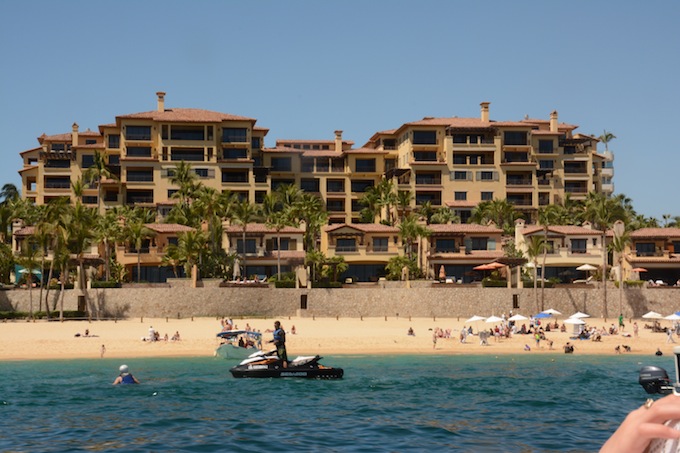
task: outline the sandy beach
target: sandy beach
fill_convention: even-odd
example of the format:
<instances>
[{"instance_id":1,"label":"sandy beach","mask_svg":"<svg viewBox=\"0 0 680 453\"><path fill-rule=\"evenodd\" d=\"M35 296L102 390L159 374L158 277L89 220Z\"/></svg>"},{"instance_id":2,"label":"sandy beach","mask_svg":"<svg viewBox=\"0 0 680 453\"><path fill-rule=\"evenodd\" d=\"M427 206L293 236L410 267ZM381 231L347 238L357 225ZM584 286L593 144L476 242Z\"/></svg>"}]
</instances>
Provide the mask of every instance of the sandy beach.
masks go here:
<instances>
[{"instance_id":1,"label":"sandy beach","mask_svg":"<svg viewBox=\"0 0 680 453\"><path fill-rule=\"evenodd\" d=\"M314 354L327 355L350 354L490 354L563 354L562 346L569 340L575 345L575 354L616 354L615 347L619 345L629 345L633 354L652 355L658 347L665 355L672 354L674 343L667 343L667 336L644 328L649 320L635 320L639 327L639 337L633 337L633 325L626 320L626 332L630 337L618 334L603 336L601 342L585 340L570 340L571 325L566 332L553 331L545 334L553 342L553 349L543 340L538 348L532 335L516 335L496 341L491 336L487 346L480 345L478 336L468 336L467 343L462 344L459 339L460 329L469 324L465 319L447 318L338 318L285 318L279 318L287 333L287 347L289 356ZM103 358L116 358L213 356L218 343L215 334L221 330L220 319L212 318L178 319L137 319L102 321L31 322L21 321L0 323L0 360L24 360L100 358L104 347ZM237 328L245 328L247 324L263 333L265 342L270 340L274 319L233 319ZM160 333L161 339L167 334L170 339L176 331L180 333L180 341L142 341L151 326ZM451 338L439 338L433 345L433 332L435 328L451 329ZM609 326L618 321L590 318L587 323L598 327ZM479 321L471 324L475 333L480 329L488 329L496 324ZM414 330L415 336L406 335L410 327ZM559 317L555 320L561 324L565 318ZM531 351L524 351L525 344L530 346ZM670 321L663 321L662 326L670 325ZM84 337L86 328L91 336ZM290 333L294 325L296 334Z\"/></svg>"}]
</instances>

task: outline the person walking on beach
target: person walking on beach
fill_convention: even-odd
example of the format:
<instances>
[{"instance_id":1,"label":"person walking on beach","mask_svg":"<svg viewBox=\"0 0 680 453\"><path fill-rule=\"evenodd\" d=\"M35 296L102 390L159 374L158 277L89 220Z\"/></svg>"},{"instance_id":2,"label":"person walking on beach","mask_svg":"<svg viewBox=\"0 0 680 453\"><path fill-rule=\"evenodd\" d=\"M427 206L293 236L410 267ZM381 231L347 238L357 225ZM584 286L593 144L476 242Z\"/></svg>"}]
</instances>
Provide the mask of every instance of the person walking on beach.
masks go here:
<instances>
[{"instance_id":1,"label":"person walking on beach","mask_svg":"<svg viewBox=\"0 0 680 453\"><path fill-rule=\"evenodd\" d=\"M131 374L129 372L128 366L124 364L119 367L120 375L114 380L113 385L124 384L139 384L140 382Z\"/></svg>"},{"instance_id":2,"label":"person walking on beach","mask_svg":"<svg viewBox=\"0 0 680 453\"><path fill-rule=\"evenodd\" d=\"M103 358L106 351L105 345L103 344L101 345L100 354L100 358Z\"/></svg>"},{"instance_id":3,"label":"person walking on beach","mask_svg":"<svg viewBox=\"0 0 680 453\"><path fill-rule=\"evenodd\" d=\"M639 328L637 322L634 322L633 327L633 329L634 337L638 338L638 330Z\"/></svg>"},{"instance_id":4,"label":"person walking on beach","mask_svg":"<svg viewBox=\"0 0 680 453\"><path fill-rule=\"evenodd\" d=\"M285 331L281 327L280 321L275 321L274 325L275 329L273 333L273 339L268 342L273 343L277 348L277 355L282 361L284 368L287 368L288 362L287 357L287 353L285 343Z\"/></svg>"},{"instance_id":5,"label":"person walking on beach","mask_svg":"<svg viewBox=\"0 0 680 453\"><path fill-rule=\"evenodd\" d=\"M618 323L620 332L623 332L625 328L624 319L623 315L621 312L618 318Z\"/></svg>"},{"instance_id":6,"label":"person walking on beach","mask_svg":"<svg viewBox=\"0 0 680 453\"><path fill-rule=\"evenodd\" d=\"M667 339L666 343L676 343L676 342L673 337L673 330L671 329L667 329Z\"/></svg>"}]
</instances>

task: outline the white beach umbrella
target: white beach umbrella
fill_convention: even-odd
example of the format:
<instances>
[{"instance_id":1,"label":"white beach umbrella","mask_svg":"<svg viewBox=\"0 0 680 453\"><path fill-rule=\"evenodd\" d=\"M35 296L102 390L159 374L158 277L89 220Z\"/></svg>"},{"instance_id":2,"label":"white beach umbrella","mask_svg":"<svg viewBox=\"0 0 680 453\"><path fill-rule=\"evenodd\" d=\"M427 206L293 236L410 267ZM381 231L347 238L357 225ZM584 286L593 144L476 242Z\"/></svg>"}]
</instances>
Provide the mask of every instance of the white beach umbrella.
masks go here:
<instances>
[{"instance_id":1,"label":"white beach umbrella","mask_svg":"<svg viewBox=\"0 0 680 453\"><path fill-rule=\"evenodd\" d=\"M583 325L587 323L580 318L574 318L572 317L567 319L563 322L566 324L577 325Z\"/></svg>"},{"instance_id":2,"label":"white beach umbrella","mask_svg":"<svg viewBox=\"0 0 680 453\"><path fill-rule=\"evenodd\" d=\"M554 309L551 308L542 312L543 313L554 315L561 315L562 313Z\"/></svg>"},{"instance_id":3,"label":"white beach umbrella","mask_svg":"<svg viewBox=\"0 0 680 453\"><path fill-rule=\"evenodd\" d=\"M517 314L507 319L510 321L518 321L527 320L528 318L522 315L518 314Z\"/></svg>"},{"instance_id":4,"label":"white beach umbrella","mask_svg":"<svg viewBox=\"0 0 680 453\"><path fill-rule=\"evenodd\" d=\"M582 318L586 318L590 317L590 315L580 312L578 312L570 316L570 318L575 318L579 319Z\"/></svg>"},{"instance_id":5,"label":"white beach umbrella","mask_svg":"<svg viewBox=\"0 0 680 453\"><path fill-rule=\"evenodd\" d=\"M656 312L652 311L651 311L647 313L643 315L642 314L642 318L649 319L662 319L663 317L662 315Z\"/></svg>"},{"instance_id":6,"label":"white beach umbrella","mask_svg":"<svg viewBox=\"0 0 680 453\"><path fill-rule=\"evenodd\" d=\"M592 271L598 269L597 267L587 263L577 267L576 270L581 271Z\"/></svg>"},{"instance_id":7,"label":"white beach umbrella","mask_svg":"<svg viewBox=\"0 0 680 453\"><path fill-rule=\"evenodd\" d=\"M487 318L486 318L485 322L490 323L495 323L503 321L503 319L499 317L495 316L491 316Z\"/></svg>"},{"instance_id":8,"label":"white beach umbrella","mask_svg":"<svg viewBox=\"0 0 680 453\"><path fill-rule=\"evenodd\" d=\"M476 316L474 316L470 318L465 321L467 323L481 321L486 319L485 317L474 315Z\"/></svg>"},{"instance_id":9,"label":"white beach umbrella","mask_svg":"<svg viewBox=\"0 0 680 453\"><path fill-rule=\"evenodd\" d=\"M664 319L674 321L680 320L680 315L676 314L678 313L674 313L668 316L664 317Z\"/></svg>"}]
</instances>

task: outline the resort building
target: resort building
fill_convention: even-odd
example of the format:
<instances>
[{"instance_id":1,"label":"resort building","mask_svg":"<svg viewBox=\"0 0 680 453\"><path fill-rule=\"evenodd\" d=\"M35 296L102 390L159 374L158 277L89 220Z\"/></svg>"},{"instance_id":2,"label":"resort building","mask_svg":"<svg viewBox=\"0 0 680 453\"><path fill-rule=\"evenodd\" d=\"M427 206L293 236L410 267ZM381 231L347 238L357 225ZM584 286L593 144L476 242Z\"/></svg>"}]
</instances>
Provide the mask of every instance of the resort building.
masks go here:
<instances>
[{"instance_id":1,"label":"resort building","mask_svg":"<svg viewBox=\"0 0 680 453\"><path fill-rule=\"evenodd\" d=\"M659 286L673 286L680 282L680 228L642 228L631 233L623 264L623 279L648 280Z\"/></svg>"},{"instance_id":2,"label":"resort building","mask_svg":"<svg viewBox=\"0 0 680 453\"><path fill-rule=\"evenodd\" d=\"M565 283L574 282L593 282L592 276L592 270L601 268L606 250L602 245L602 231L593 229L591 224L587 223L582 226L547 226L547 249L544 278L556 278ZM522 220L517 220L515 230L515 246L529 259L527 249L532 237L546 238L546 234L542 225L528 225ZM538 265L543 266L543 254L538 259ZM592 269L591 271L577 269L584 266Z\"/></svg>"},{"instance_id":3,"label":"resort building","mask_svg":"<svg viewBox=\"0 0 680 453\"><path fill-rule=\"evenodd\" d=\"M425 118L374 134L363 146L357 148L337 130L331 140L295 140L277 139L273 148L264 146L268 129L258 126L253 118L198 109L165 107L165 93L158 91L155 111L118 115L113 123L99 125L97 131L84 130L74 123L68 133L38 136L39 147L20 152L23 162L21 196L39 205L63 197L99 209L101 213L115 206L140 206L154 209L160 223L176 201L172 196L180 188L172 183L176 166L182 161L189 164L202 184L219 192L228 191L251 203L259 203L280 185L292 184L321 198L328 214L329 228L321 236L322 251L329 257L342 255L351 266L348 274L370 279L379 277L388 258L404 252L397 229L359 223L365 192L387 178L397 191L411 193L410 209L428 202L435 207L449 207L466 224L475 206L486 200L506 199L530 222L536 222L538 208L563 201L568 196L575 200L584 199L588 191L613 192L613 155L597 153L598 138L575 133L577 126L560 122L555 111L546 119L524 119L517 121L495 121L490 118L490 103L482 101L479 117ZM481 254L500 255L500 230L430 225L435 233L419 257L432 275L444 267L446 274L462 279L472 265L483 262ZM225 229L224 247L233 251L245 246L248 274L270 275L278 262L272 240L276 235L261 226L246 232L245 245L235 226ZM301 260L302 242L300 231L287 231L282 247L283 268L289 269ZM81 181L99 153L113 177L96 182ZM126 266L132 266L125 251L122 256ZM148 268L160 259L160 255L148 261Z\"/></svg>"}]
</instances>

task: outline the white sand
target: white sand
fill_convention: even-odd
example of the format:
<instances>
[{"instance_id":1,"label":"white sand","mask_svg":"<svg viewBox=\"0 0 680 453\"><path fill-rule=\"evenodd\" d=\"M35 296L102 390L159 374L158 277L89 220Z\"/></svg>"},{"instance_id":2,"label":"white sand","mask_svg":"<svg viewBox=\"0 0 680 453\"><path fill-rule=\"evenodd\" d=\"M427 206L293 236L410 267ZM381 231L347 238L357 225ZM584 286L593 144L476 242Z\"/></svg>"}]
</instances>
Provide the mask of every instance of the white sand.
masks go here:
<instances>
[{"instance_id":1,"label":"white sand","mask_svg":"<svg viewBox=\"0 0 680 453\"><path fill-rule=\"evenodd\" d=\"M548 332L546 336L554 342L552 351L544 341L537 349L532 335L519 335L496 342L491 336L488 346L480 346L478 336L469 336L467 344L460 344L459 337L460 329L466 324L464 319L436 318L367 318L363 319L347 318L279 318L287 333L287 347L289 357L312 354L328 355L333 354L506 354L519 353L563 354L562 347L568 340L575 344L577 354L615 354L616 345L630 345L633 354L653 354L659 346L665 355L672 354L673 344L666 344L666 334L652 332L644 327L648 320L637 320L639 327L639 338L628 338L620 335L604 336L601 342L570 340L570 333ZM220 320L215 318L177 319L137 319L119 321L103 321L29 322L23 321L0 323L0 360L68 359L73 358L100 358L102 344L106 350L103 357L110 358L164 357L173 356L212 356L218 344L215 334L221 330ZM236 326L243 329L247 324L263 332L265 342L271 339L271 333L265 331L273 328L274 319L234 319ZM161 338L167 333L169 338L178 330L182 341L145 342L140 339L147 336L150 325L160 332ZM448 339L439 338L433 349L433 328L452 329L452 337ZM588 319L589 324L601 327L616 324L617 320ZM472 324L474 330L490 328L494 325L481 321ZM76 333L84 334L87 328L91 337L74 337ZM627 321L626 332L633 333L633 326ZM407 336L408 327L414 328L415 336ZM530 352L523 351L525 343L532 347ZM294 335L289 332L293 324L298 332ZM661 324L671 326L668 320Z\"/></svg>"}]
</instances>

